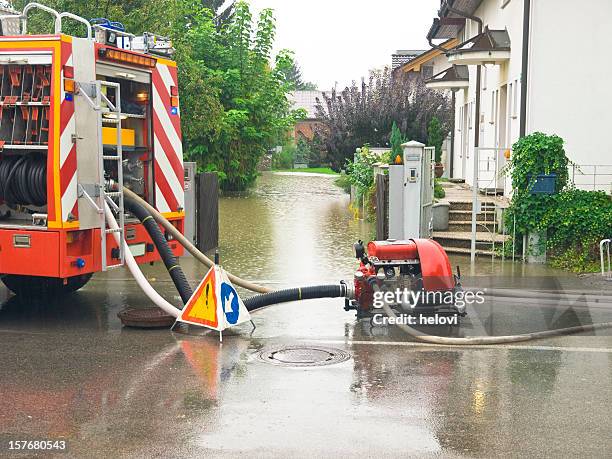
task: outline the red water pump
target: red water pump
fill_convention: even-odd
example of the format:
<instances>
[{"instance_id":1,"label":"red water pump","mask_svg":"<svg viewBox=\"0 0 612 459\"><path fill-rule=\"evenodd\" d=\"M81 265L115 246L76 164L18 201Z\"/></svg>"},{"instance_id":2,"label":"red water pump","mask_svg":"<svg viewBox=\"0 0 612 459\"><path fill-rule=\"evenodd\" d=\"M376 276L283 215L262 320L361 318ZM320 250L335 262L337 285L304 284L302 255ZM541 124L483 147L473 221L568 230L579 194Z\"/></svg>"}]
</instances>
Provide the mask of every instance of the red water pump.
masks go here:
<instances>
[{"instance_id":1,"label":"red water pump","mask_svg":"<svg viewBox=\"0 0 612 459\"><path fill-rule=\"evenodd\" d=\"M356 310L358 318L369 317L382 307L380 302L385 301L388 305L405 313L444 313L465 315L465 307L462 302L458 307L455 297L460 290L459 275L454 275L446 252L436 241L429 239L373 241L368 243L366 252L362 240L355 243L355 254L360 263L354 277L354 299L346 302L345 310Z\"/></svg>"}]
</instances>

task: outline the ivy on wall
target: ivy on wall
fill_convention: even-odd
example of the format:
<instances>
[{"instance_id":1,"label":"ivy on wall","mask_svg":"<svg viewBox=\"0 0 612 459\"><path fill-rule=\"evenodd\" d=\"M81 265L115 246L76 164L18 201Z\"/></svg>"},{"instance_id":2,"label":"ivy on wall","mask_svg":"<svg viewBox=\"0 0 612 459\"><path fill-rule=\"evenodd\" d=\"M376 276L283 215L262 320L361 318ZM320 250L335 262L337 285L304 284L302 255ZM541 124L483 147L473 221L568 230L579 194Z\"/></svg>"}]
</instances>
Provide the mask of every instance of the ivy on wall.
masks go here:
<instances>
[{"instance_id":1,"label":"ivy on wall","mask_svg":"<svg viewBox=\"0 0 612 459\"><path fill-rule=\"evenodd\" d=\"M511 230L515 224L518 237L532 232L547 233L547 248L553 266L576 271L595 270L597 266L599 241L612 236L612 198L603 192L578 190L568 183L568 166L571 162L567 158L561 137L536 132L519 140L513 147L513 153L509 166L514 191L511 205L506 214L506 224ZM539 174L555 174L555 187L557 193L550 195L530 193Z\"/></svg>"}]
</instances>

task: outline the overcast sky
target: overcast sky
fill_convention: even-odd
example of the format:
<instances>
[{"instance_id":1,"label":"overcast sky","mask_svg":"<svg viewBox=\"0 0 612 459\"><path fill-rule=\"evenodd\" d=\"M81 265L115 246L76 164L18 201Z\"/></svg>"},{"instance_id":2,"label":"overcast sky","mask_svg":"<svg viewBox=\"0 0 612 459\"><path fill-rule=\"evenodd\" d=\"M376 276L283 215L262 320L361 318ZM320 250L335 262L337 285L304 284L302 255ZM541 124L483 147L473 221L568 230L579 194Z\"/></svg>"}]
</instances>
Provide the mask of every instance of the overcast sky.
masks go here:
<instances>
[{"instance_id":1,"label":"overcast sky","mask_svg":"<svg viewBox=\"0 0 612 459\"><path fill-rule=\"evenodd\" d=\"M440 5L440 0L250 0L255 16L259 10L268 7L274 9L277 26L276 50L286 48L294 50L305 80L315 82L321 90L328 90L337 82L342 88L353 80L359 81L362 76L367 76L369 69L382 67L391 63L391 54L398 49L428 49L426 35Z\"/></svg>"}]
</instances>

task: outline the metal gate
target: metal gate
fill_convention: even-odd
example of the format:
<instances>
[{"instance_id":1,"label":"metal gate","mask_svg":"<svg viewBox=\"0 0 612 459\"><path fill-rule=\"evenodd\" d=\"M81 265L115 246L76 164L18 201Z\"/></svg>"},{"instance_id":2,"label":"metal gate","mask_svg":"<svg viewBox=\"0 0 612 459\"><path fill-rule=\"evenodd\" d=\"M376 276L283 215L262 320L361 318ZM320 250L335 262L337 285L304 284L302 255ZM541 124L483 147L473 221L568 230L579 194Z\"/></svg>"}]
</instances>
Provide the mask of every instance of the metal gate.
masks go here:
<instances>
[{"instance_id":1,"label":"metal gate","mask_svg":"<svg viewBox=\"0 0 612 459\"><path fill-rule=\"evenodd\" d=\"M434 183L435 175L434 171L435 161L435 147L425 147L423 153L422 162L421 213L421 221L420 238L431 238L433 233L433 214L434 192Z\"/></svg>"}]
</instances>

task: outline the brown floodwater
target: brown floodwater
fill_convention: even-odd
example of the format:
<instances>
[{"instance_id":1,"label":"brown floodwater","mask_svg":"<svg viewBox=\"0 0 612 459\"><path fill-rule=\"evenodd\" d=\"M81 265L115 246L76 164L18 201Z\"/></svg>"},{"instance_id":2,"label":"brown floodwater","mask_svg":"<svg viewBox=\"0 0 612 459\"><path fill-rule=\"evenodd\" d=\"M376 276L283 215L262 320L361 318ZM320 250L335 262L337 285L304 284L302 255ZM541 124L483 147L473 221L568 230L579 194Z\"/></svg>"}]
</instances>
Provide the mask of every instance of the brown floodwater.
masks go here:
<instances>
[{"instance_id":1,"label":"brown floodwater","mask_svg":"<svg viewBox=\"0 0 612 459\"><path fill-rule=\"evenodd\" d=\"M321 174L295 173L263 173L251 192L222 197L220 203L220 248L222 263L228 271L270 286L304 285L343 280L351 280L357 265L354 255L353 245L359 238L367 242L375 237L375 225L356 217L349 207L350 197L334 184L335 177ZM564 284L578 287L585 282L573 275L542 265L529 265L516 261L479 257L473 265L468 256L450 255L452 267L460 266L461 275L503 279L502 282L520 286L528 279L530 287L551 287L551 277Z\"/></svg>"}]
</instances>

